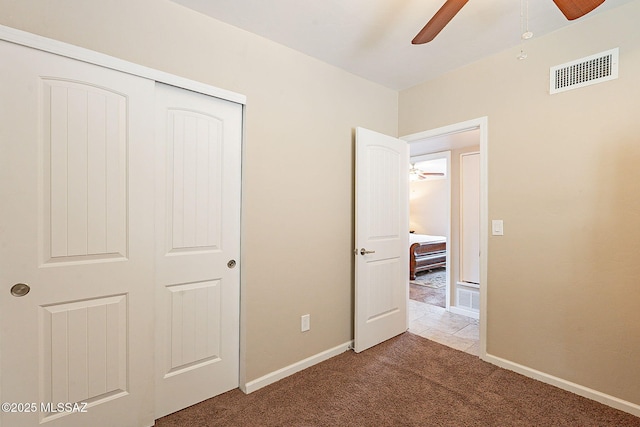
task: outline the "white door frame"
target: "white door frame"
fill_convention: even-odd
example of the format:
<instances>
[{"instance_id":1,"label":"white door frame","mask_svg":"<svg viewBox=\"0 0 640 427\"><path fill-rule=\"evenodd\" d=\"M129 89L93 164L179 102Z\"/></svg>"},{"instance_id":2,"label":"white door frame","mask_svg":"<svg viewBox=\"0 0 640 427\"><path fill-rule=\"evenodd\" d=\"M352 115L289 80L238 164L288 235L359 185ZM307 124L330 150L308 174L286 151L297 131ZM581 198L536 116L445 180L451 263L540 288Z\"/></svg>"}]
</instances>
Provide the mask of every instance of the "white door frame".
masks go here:
<instances>
[{"instance_id":1,"label":"white door frame","mask_svg":"<svg viewBox=\"0 0 640 427\"><path fill-rule=\"evenodd\" d=\"M487 354L486 347L487 325L487 276L488 254L488 117L482 117L404 136L400 138L410 143L420 140L448 135L478 129L480 134L480 325L479 343L480 347L479 357L485 359Z\"/></svg>"},{"instance_id":2,"label":"white door frame","mask_svg":"<svg viewBox=\"0 0 640 427\"><path fill-rule=\"evenodd\" d=\"M445 309L449 311L451 304L451 281L450 266L452 265L451 260L451 196L452 192L451 181L451 153L450 149L445 151L438 151L433 153L410 156L410 161L412 164L421 161L437 159L446 159L446 177L445 175L447 192L445 209L446 213L447 223L446 228L447 232L446 234L447 242L445 254L446 263L447 267L445 271L445 279L446 283L445 290ZM411 216L411 208L409 212Z\"/></svg>"},{"instance_id":3,"label":"white door frame","mask_svg":"<svg viewBox=\"0 0 640 427\"><path fill-rule=\"evenodd\" d=\"M133 63L77 46L44 37L6 26L0 25L0 39L17 44L74 59L156 81L234 102L239 104L246 105L246 96L188 79Z\"/></svg>"}]
</instances>

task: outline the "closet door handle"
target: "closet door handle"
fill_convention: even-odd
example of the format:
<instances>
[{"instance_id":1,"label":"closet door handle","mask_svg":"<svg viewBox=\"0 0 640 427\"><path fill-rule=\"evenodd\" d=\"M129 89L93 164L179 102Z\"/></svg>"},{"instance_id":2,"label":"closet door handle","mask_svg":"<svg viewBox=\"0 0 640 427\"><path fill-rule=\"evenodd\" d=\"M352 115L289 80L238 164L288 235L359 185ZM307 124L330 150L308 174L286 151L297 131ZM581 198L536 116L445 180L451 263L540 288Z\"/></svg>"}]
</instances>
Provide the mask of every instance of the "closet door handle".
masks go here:
<instances>
[{"instance_id":1,"label":"closet door handle","mask_svg":"<svg viewBox=\"0 0 640 427\"><path fill-rule=\"evenodd\" d=\"M365 250L367 249L363 248L360 250L360 254L362 255L375 253L375 250L371 251L369 250Z\"/></svg>"},{"instance_id":2,"label":"closet door handle","mask_svg":"<svg viewBox=\"0 0 640 427\"><path fill-rule=\"evenodd\" d=\"M20 297L24 296L29 293L30 289L30 285L23 283L17 283L12 286L10 290L11 295L15 297Z\"/></svg>"}]
</instances>

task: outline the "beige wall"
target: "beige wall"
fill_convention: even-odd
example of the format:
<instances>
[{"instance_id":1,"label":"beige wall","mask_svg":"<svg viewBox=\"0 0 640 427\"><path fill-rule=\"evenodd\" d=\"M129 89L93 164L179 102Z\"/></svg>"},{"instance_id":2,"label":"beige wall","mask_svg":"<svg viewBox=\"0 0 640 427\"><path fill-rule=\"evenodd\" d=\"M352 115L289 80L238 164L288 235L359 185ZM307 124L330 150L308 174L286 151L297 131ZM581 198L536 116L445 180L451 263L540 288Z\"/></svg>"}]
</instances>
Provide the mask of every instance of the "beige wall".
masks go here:
<instances>
[{"instance_id":1,"label":"beige wall","mask_svg":"<svg viewBox=\"0 0 640 427\"><path fill-rule=\"evenodd\" d=\"M489 215L505 220L505 237L490 237L488 283L488 352L640 405L639 387L640 319L638 281L640 274L640 141L640 25L640 1L579 22L566 29L527 42L528 60L517 62L515 48L401 93L398 114L398 94L278 45L190 11L165 0L123 0L104 2L77 0L0 0L0 24L47 36L243 94L248 96L243 199L243 338L247 354L246 379L250 380L352 339L352 127L363 126L391 135L405 135L487 115L489 120ZM547 94L548 67L617 46L621 49L620 80L553 96ZM299 333L300 314L311 313L311 332Z\"/></svg>"},{"instance_id":2,"label":"beige wall","mask_svg":"<svg viewBox=\"0 0 640 427\"><path fill-rule=\"evenodd\" d=\"M562 30L527 41L528 60L515 60L519 49L514 48L400 93L399 135L405 135L488 115L489 219L504 219L505 236L489 237L488 270L487 349L488 353L640 405L640 293L638 285L640 276L640 106L640 0L579 22ZM552 96L547 93L549 67L616 47L620 47L620 79Z\"/></svg>"},{"instance_id":3,"label":"beige wall","mask_svg":"<svg viewBox=\"0 0 640 427\"><path fill-rule=\"evenodd\" d=\"M165 0L122 0L105 2L80 0L0 0L0 24L28 31L84 47L246 95L246 143L244 149L243 225L242 260L243 341L246 352L246 377L249 381L352 339L352 277L353 153L352 128L361 126L392 135L397 133L397 93L269 41L214 20ZM300 333L300 315L311 313L311 332Z\"/></svg>"},{"instance_id":4,"label":"beige wall","mask_svg":"<svg viewBox=\"0 0 640 427\"><path fill-rule=\"evenodd\" d=\"M410 194L410 217L409 226L411 230L418 234L439 235L444 236L448 236L448 221L447 214L448 212L446 204L449 201L447 179L435 179L431 180L412 181L409 186Z\"/></svg>"}]
</instances>

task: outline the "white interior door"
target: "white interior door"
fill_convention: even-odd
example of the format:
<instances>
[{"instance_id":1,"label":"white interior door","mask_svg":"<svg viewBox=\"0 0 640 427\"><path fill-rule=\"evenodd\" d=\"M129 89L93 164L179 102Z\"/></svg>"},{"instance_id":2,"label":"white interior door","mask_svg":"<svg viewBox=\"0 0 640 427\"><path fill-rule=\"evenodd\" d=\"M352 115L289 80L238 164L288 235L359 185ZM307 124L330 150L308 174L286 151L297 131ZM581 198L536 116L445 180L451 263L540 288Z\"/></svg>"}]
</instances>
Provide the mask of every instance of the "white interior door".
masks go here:
<instances>
[{"instance_id":1,"label":"white interior door","mask_svg":"<svg viewBox=\"0 0 640 427\"><path fill-rule=\"evenodd\" d=\"M409 272L409 203L408 196L409 174L409 159L408 144L401 140L361 128L356 128L356 211L355 240L356 244L355 283L355 351L359 352L406 331Z\"/></svg>"},{"instance_id":2,"label":"white interior door","mask_svg":"<svg viewBox=\"0 0 640 427\"><path fill-rule=\"evenodd\" d=\"M156 416L160 417L237 387L239 380L239 286L242 105L162 84L157 84L156 100L157 122L157 180L156 231L157 235L156 280L157 333L156 338Z\"/></svg>"},{"instance_id":3,"label":"white interior door","mask_svg":"<svg viewBox=\"0 0 640 427\"><path fill-rule=\"evenodd\" d=\"M1 424L6 427L33 426L44 423L48 426L144 426L153 425L153 369L148 362L153 359L153 223L147 220L153 213L153 137L153 127L147 117L153 108L153 82L145 79L13 44L0 40L0 57L4 59L0 84L0 290L0 401L14 403L0 413ZM28 287L30 291L22 296L12 296L11 289L21 294Z\"/></svg>"},{"instance_id":4,"label":"white interior door","mask_svg":"<svg viewBox=\"0 0 640 427\"><path fill-rule=\"evenodd\" d=\"M479 284L480 280L480 164L480 153L463 153L460 158L461 172L461 185L460 216L461 220L460 251L460 281L468 283Z\"/></svg>"}]
</instances>

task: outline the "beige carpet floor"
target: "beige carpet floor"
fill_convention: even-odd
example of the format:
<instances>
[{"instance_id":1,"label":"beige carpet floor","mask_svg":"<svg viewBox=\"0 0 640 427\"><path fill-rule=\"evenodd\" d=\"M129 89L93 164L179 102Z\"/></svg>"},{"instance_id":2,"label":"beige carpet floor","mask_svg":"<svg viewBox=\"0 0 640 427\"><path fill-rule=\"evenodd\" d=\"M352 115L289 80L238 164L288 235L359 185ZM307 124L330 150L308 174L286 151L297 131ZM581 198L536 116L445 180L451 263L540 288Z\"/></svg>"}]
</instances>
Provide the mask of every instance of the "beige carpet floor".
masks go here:
<instances>
[{"instance_id":1,"label":"beige carpet floor","mask_svg":"<svg viewBox=\"0 0 640 427\"><path fill-rule=\"evenodd\" d=\"M359 354L349 351L300 372L248 395L234 390L158 420L156 427L253 426L447 426L455 427L474 426L520 426L621 427L640 426L640 418L484 362L474 356L436 343L410 333L406 333Z\"/></svg>"}]
</instances>

